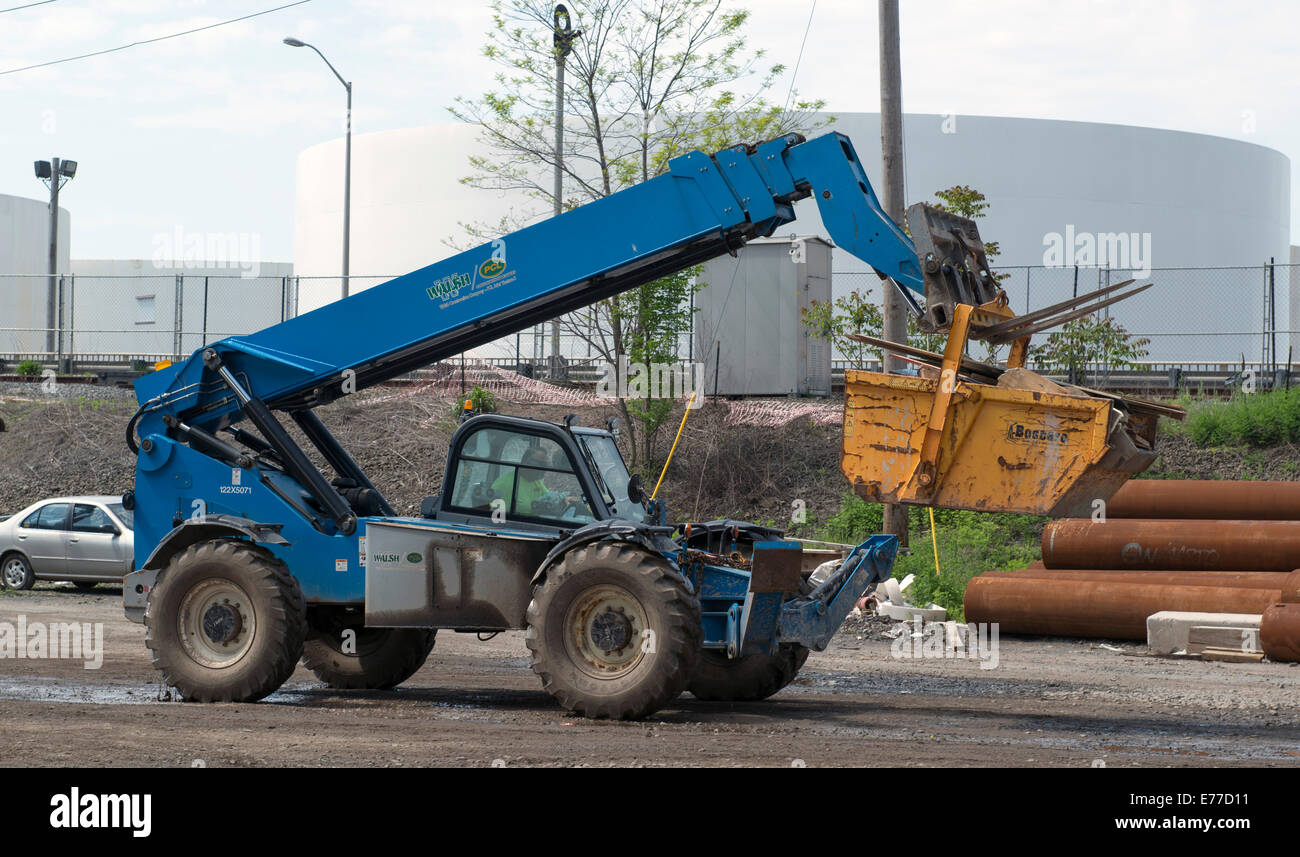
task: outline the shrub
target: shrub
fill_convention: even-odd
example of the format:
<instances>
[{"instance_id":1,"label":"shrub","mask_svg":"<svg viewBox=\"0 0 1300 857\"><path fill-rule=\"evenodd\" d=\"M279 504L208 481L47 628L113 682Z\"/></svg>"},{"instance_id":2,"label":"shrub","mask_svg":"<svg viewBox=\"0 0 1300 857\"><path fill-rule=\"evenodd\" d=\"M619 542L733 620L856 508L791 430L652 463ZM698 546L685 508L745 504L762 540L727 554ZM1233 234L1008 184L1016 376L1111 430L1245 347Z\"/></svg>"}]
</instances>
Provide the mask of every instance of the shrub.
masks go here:
<instances>
[{"instance_id":1,"label":"shrub","mask_svg":"<svg viewBox=\"0 0 1300 857\"><path fill-rule=\"evenodd\" d=\"M24 377L37 377L41 375L43 370L43 366L39 361L33 360L26 360L19 363L16 368L17 374Z\"/></svg>"}]
</instances>

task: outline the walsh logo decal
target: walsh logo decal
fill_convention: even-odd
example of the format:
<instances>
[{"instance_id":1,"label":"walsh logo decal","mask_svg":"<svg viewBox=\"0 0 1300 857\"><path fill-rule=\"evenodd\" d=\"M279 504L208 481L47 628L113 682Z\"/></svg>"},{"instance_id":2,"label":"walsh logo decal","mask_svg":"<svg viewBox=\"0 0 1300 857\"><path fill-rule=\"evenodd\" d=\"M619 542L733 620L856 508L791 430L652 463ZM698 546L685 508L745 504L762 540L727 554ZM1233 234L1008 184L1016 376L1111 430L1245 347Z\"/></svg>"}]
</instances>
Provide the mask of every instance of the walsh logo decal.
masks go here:
<instances>
[{"instance_id":1,"label":"walsh logo decal","mask_svg":"<svg viewBox=\"0 0 1300 857\"><path fill-rule=\"evenodd\" d=\"M472 278L470 274L460 273L441 278L425 290L432 301L457 295L462 288L466 288L472 284Z\"/></svg>"}]
</instances>

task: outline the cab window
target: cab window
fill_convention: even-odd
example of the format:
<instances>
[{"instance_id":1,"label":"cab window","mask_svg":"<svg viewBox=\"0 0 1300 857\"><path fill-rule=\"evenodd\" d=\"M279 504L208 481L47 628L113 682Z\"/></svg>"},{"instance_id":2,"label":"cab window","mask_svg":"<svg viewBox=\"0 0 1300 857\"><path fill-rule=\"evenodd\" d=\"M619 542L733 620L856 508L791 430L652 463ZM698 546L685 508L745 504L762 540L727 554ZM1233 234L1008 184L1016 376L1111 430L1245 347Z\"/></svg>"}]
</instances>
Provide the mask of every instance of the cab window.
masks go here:
<instances>
[{"instance_id":1,"label":"cab window","mask_svg":"<svg viewBox=\"0 0 1300 857\"><path fill-rule=\"evenodd\" d=\"M456 508L489 514L498 509L509 519L536 520L564 525L587 523L596 519L587 501L568 455L560 444L549 438L495 428L484 428L471 435L462 445L449 504Z\"/></svg>"}]
</instances>

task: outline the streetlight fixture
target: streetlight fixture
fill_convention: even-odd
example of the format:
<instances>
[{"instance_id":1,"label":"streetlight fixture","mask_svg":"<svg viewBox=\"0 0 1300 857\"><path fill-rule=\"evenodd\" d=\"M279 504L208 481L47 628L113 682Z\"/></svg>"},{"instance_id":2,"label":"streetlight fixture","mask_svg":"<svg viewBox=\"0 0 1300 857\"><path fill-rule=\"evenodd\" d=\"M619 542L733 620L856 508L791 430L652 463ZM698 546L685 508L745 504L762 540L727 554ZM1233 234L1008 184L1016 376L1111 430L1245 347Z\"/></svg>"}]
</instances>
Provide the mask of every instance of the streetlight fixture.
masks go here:
<instances>
[{"instance_id":1,"label":"streetlight fixture","mask_svg":"<svg viewBox=\"0 0 1300 857\"><path fill-rule=\"evenodd\" d=\"M282 43L294 47L308 47L317 53L344 86L347 94L347 128L346 133L343 242L342 261L342 297L346 298L349 294L350 263L349 258L350 230L350 180L352 83L344 79L323 54L315 46L293 37L285 37Z\"/></svg>"},{"instance_id":2,"label":"streetlight fixture","mask_svg":"<svg viewBox=\"0 0 1300 857\"><path fill-rule=\"evenodd\" d=\"M553 17L553 47L556 69L555 131L553 185L553 210L556 217L563 212L563 177L564 95L566 58L572 51L572 42L583 34L581 30L573 30L569 10L561 3L555 6ZM551 378L561 375L560 342L560 321L557 317L552 321Z\"/></svg>"},{"instance_id":3,"label":"streetlight fixture","mask_svg":"<svg viewBox=\"0 0 1300 857\"><path fill-rule=\"evenodd\" d=\"M62 186L74 177L77 171L77 162L56 157L48 161L35 161L34 166L35 176L46 184L50 191L49 209L50 213L48 272L49 278L46 305L47 324L46 351L52 354L56 352L55 331L57 323L58 233L58 218L59 192Z\"/></svg>"}]
</instances>

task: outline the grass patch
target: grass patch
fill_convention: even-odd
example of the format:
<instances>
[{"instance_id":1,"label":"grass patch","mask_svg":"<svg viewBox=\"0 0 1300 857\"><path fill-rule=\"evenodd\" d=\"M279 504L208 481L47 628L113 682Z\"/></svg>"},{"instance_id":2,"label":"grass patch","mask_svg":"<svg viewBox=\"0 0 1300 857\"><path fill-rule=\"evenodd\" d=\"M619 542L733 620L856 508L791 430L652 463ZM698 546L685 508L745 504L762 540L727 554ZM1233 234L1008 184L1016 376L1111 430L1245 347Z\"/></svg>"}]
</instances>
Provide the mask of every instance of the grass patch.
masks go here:
<instances>
[{"instance_id":1,"label":"grass patch","mask_svg":"<svg viewBox=\"0 0 1300 857\"><path fill-rule=\"evenodd\" d=\"M1202 447L1233 446L1267 447L1300 442L1300 388L1250 394L1239 393L1226 400L1182 398L1178 403L1189 410L1185 422L1164 421L1169 432L1186 435L1194 444Z\"/></svg>"},{"instance_id":2,"label":"grass patch","mask_svg":"<svg viewBox=\"0 0 1300 857\"><path fill-rule=\"evenodd\" d=\"M910 573L916 576L907 600L922 607L934 602L946 608L951 619L964 622L963 602L966 586L971 578L987 571L1019 569L1040 558L1041 533L1048 517L1003 513L985 513L962 510L936 509L934 515L940 570L936 573L929 516L924 508L913 507L909 516L910 554L896 558L893 577L901 579ZM840 512L831 517L819 538L846 543L858 543L883 529L883 507L850 494L845 496Z\"/></svg>"}]
</instances>

